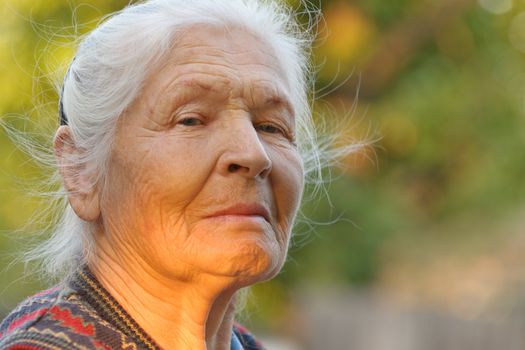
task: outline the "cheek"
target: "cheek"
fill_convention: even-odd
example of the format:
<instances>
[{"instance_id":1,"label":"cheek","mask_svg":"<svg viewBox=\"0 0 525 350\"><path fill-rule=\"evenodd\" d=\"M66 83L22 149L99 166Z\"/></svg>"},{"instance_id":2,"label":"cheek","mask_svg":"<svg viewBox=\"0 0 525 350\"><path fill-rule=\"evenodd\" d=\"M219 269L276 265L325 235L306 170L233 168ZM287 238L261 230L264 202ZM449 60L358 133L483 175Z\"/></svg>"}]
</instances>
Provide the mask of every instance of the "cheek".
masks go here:
<instances>
[{"instance_id":1,"label":"cheek","mask_svg":"<svg viewBox=\"0 0 525 350\"><path fill-rule=\"evenodd\" d=\"M296 214L301 200L304 186L304 170L301 158L296 150L291 149L286 152L276 152L273 159L274 173L272 180L272 184L278 213L278 220L284 233L289 235Z\"/></svg>"},{"instance_id":2,"label":"cheek","mask_svg":"<svg viewBox=\"0 0 525 350\"><path fill-rule=\"evenodd\" d=\"M185 209L203 188L213 165L213 154L203 145L194 140L177 139L166 134L161 137L147 138L145 142L127 147L120 147L125 151L115 151L112 155L108 177L105 205L106 209L104 214L109 215L109 219L125 228L131 226L140 227L148 235L160 229L162 225L171 225L176 221L180 221Z\"/></svg>"},{"instance_id":3,"label":"cheek","mask_svg":"<svg viewBox=\"0 0 525 350\"><path fill-rule=\"evenodd\" d=\"M207 147L196 140L178 139L165 135L152 144L148 152L144 152L142 159L137 162L135 168L136 180L132 180L141 191L141 196L152 196L156 198L164 198L164 202L168 203L176 208L184 207L199 193L209 176L213 162L213 154L207 150Z\"/></svg>"},{"instance_id":4,"label":"cheek","mask_svg":"<svg viewBox=\"0 0 525 350\"><path fill-rule=\"evenodd\" d=\"M159 267L174 259L181 252L174 252L174 247L185 247L188 239L186 209L202 190L215 163L213 150L196 140L186 140L167 137L149 138L143 143L122 147L112 155L104 199L103 211L104 227L113 246L122 248L121 254L138 253L144 261Z\"/></svg>"}]
</instances>

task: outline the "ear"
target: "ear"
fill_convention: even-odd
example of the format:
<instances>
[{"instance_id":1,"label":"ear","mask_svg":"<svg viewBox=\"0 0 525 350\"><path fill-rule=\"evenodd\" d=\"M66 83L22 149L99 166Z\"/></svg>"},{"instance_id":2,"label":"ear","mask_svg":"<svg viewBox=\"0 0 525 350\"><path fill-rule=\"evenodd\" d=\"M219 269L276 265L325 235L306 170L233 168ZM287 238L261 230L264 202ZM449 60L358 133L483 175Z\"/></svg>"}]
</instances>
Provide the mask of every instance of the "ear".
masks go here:
<instances>
[{"instance_id":1,"label":"ear","mask_svg":"<svg viewBox=\"0 0 525 350\"><path fill-rule=\"evenodd\" d=\"M100 215L99 195L97 189L92 180L95 174L89 170L87 165L78 162L82 155L83 150L76 145L73 135L69 126L60 126L55 135L54 142L54 147L55 155L64 186L68 194L68 200L75 213L82 219L86 221L96 221Z\"/></svg>"}]
</instances>

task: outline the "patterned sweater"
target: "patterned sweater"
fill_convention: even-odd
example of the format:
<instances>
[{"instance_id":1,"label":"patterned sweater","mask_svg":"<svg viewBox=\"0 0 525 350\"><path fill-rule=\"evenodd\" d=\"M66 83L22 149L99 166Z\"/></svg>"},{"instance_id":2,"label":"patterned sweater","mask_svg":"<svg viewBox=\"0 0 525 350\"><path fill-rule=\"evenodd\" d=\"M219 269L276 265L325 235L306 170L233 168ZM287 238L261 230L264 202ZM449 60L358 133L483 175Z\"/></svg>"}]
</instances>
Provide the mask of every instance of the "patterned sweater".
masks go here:
<instances>
[{"instance_id":1,"label":"patterned sweater","mask_svg":"<svg viewBox=\"0 0 525 350\"><path fill-rule=\"evenodd\" d=\"M146 349L151 350L160 348L103 287L86 268L79 271L66 288L56 287L39 293L27 299L17 306L3 321L0 325L0 349L17 350L90 350L95 349L106 350L117 349L138 350ZM263 349L260 343L253 338L249 332L237 323L233 329L231 349L258 350Z\"/></svg>"}]
</instances>

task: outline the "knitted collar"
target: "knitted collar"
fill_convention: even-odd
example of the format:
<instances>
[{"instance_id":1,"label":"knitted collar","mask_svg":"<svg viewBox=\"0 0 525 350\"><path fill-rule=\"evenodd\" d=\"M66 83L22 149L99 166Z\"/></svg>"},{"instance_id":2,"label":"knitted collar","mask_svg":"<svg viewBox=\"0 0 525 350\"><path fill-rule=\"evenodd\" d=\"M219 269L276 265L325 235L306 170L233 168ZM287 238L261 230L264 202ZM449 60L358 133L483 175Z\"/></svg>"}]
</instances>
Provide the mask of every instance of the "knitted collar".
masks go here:
<instances>
[{"instance_id":1,"label":"knitted collar","mask_svg":"<svg viewBox=\"0 0 525 350\"><path fill-rule=\"evenodd\" d=\"M150 350L159 350L161 349L151 338L107 291L92 274L87 267L78 271L71 283L72 287L76 290L78 294L92 306L99 316L118 328L123 333L135 339L142 348Z\"/></svg>"}]
</instances>

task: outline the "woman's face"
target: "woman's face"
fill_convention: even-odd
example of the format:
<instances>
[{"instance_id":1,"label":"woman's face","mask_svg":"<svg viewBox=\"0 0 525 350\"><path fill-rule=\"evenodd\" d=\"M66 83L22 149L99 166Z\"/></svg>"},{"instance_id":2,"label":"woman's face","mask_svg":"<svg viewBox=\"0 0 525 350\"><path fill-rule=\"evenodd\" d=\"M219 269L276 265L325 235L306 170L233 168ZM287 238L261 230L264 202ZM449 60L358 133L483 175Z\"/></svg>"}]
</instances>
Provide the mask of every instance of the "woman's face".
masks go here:
<instances>
[{"instance_id":1,"label":"woman's face","mask_svg":"<svg viewBox=\"0 0 525 350\"><path fill-rule=\"evenodd\" d=\"M116 252L117 258L141 263L169 278L191 280L203 274L233 277L243 285L273 277L280 269L285 259L292 226L299 204L303 188L303 164L294 143L295 131L294 111L290 103L288 81L270 47L251 34L239 29L221 29L203 26L190 28L177 41L168 60L148 77L140 95L119 120L101 200L103 236Z\"/></svg>"}]
</instances>

